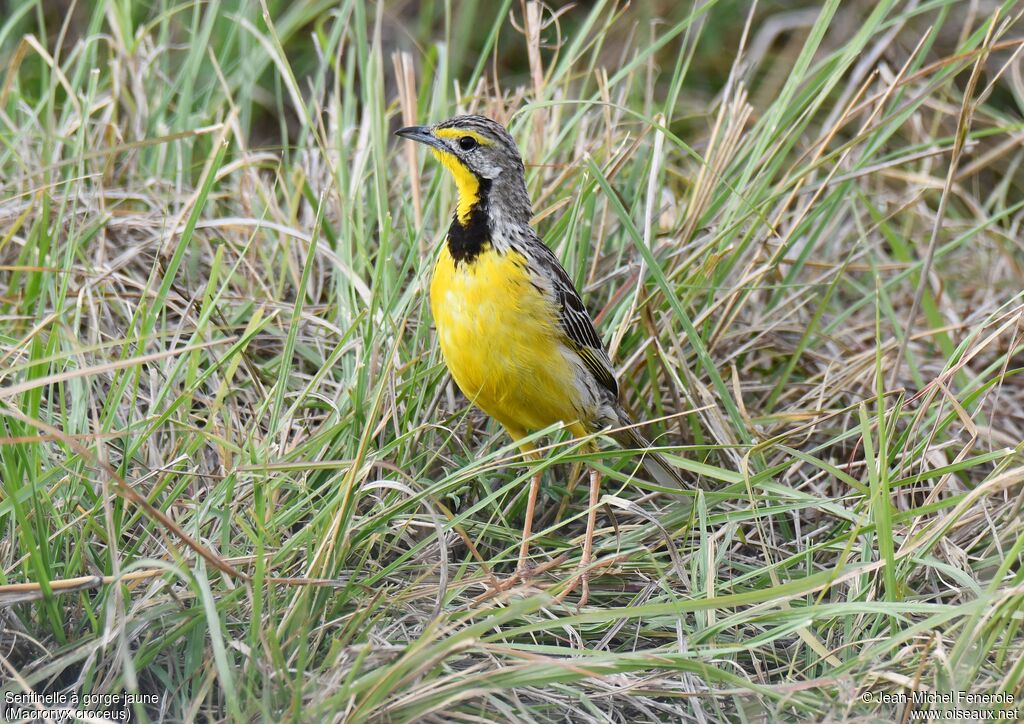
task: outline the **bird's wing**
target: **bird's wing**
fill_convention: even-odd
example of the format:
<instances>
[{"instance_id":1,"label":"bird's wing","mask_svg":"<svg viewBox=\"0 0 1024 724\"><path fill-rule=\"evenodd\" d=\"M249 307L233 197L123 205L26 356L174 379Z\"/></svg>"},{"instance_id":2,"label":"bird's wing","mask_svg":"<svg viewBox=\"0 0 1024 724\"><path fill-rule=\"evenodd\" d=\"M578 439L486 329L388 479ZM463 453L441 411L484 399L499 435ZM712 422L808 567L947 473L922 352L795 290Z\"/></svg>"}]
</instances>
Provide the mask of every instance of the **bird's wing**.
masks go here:
<instances>
[{"instance_id":1,"label":"bird's wing","mask_svg":"<svg viewBox=\"0 0 1024 724\"><path fill-rule=\"evenodd\" d=\"M613 367L583 302L573 283L553 252L544 244L538 240L536 257L544 274L551 281L556 302L559 306L559 322L568 344L584 363L587 368L601 385L611 392L613 398L617 397L618 389Z\"/></svg>"}]
</instances>

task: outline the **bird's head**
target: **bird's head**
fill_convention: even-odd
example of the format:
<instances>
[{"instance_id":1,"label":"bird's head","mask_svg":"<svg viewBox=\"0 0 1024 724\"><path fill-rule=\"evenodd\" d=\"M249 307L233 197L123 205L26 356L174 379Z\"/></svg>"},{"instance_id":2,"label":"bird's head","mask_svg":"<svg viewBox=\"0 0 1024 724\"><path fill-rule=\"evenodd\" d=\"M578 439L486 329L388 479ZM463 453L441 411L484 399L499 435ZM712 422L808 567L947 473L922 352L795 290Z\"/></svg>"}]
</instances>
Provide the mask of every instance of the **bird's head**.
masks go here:
<instances>
[{"instance_id":1,"label":"bird's head","mask_svg":"<svg viewBox=\"0 0 1024 724\"><path fill-rule=\"evenodd\" d=\"M436 157L451 173L457 185L459 197L457 215L461 223L466 223L473 209L495 191L494 198L505 204L515 203L521 206L525 203L526 218L529 219L529 200L526 194L524 165L514 140L502 125L488 118L477 115L464 115L454 117L431 126L415 126L403 128L395 132L398 136L427 145Z\"/></svg>"}]
</instances>

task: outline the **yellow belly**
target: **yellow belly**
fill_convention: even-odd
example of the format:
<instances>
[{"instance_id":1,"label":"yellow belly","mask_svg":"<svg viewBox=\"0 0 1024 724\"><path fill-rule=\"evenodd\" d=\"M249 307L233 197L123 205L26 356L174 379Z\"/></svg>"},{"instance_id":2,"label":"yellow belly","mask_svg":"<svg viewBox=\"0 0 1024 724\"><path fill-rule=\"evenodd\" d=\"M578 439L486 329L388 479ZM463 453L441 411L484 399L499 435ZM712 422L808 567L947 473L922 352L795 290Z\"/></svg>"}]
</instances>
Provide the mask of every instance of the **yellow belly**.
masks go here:
<instances>
[{"instance_id":1,"label":"yellow belly","mask_svg":"<svg viewBox=\"0 0 1024 724\"><path fill-rule=\"evenodd\" d=\"M470 262L463 262L456 267L446 246L440 254L431 283L431 307L443 356L456 383L470 400L505 426L513 438L560 421L571 426L577 435L585 431L578 421L585 414L580 408L581 397L576 386L576 371L570 361L570 353L563 344L554 305L531 284L523 256L517 252L498 254L488 247Z\"/></svg>"}]
</instances>

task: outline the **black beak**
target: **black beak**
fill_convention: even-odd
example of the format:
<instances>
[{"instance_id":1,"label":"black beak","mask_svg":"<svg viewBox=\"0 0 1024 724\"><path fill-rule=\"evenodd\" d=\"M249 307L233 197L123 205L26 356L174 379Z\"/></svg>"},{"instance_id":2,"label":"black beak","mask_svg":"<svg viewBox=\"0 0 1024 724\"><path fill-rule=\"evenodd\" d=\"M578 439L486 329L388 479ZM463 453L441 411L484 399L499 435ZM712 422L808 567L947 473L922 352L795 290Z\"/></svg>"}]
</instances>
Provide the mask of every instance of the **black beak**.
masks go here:
<instances>
[{"instance_id":1,"label":"black beak","mask_svg":"<svg viewBox=\"0 0 1024 724\"><path fill-rule=\"evenodd\" d=\"M447 148L440 139L434 136L430 127L426 126L412 126L399 129L395 135L403 138L421 143L442 150L447 150Z\"/></svg>"}]
</instances>

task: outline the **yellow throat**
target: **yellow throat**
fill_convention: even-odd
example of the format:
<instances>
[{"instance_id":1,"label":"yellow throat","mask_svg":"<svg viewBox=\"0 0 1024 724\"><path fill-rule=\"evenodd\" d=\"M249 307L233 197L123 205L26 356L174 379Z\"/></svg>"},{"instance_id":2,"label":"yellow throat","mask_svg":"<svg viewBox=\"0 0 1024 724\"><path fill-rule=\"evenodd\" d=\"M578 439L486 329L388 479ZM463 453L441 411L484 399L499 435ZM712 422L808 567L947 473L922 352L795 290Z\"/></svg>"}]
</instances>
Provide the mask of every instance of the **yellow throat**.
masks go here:
<instances>
[{"instance_id":1,"label":"yellow throat","mask_svg":"<svg viewBox=\"0 0 1024 724\"><path fill-rule=\"evenodd\" d=\"M457 202L456 213L461 224L466 225L469 220L472 209L480 200L479 194L480 184L477 178L461 161L452 154L435 149L431 149L432 153L443 166L449 170L453 177L457 188Z\"/></svg>"}]
</instances>

